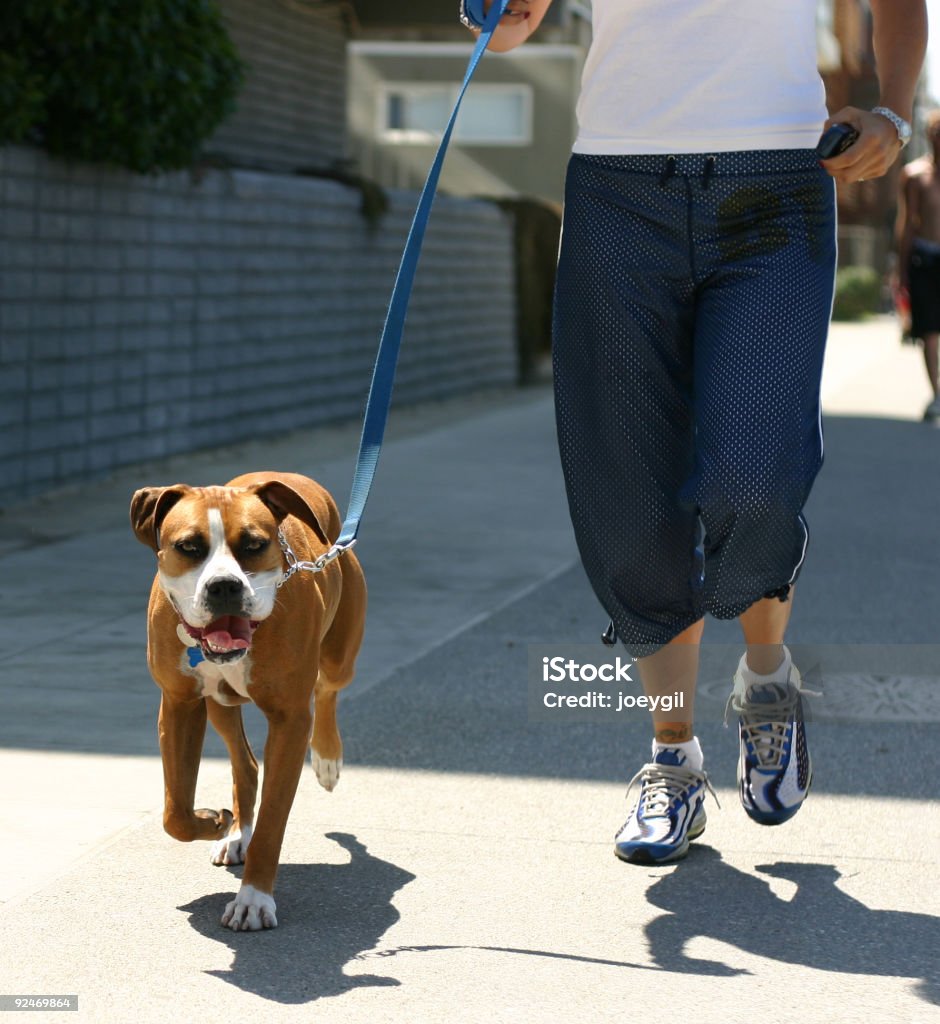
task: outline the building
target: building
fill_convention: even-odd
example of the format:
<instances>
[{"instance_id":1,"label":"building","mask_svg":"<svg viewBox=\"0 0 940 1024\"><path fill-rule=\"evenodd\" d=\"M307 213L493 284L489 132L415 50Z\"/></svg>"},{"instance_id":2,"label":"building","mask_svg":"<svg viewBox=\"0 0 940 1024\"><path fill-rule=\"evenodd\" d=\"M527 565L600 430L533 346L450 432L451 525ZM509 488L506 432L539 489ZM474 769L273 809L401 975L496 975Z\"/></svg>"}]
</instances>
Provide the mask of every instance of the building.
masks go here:
<instances>
[{"instance_id":1,"label":"building","mask_svg":"<svg viewBox=\"0 0 940 1024\"><path fill-rule=\"evenodd\" d=\"M507 54L488 54L478 68L463 105L441 179L441 190L456 195L521 196L562 203L564 171L576 130L574 106L589 35L589 12L582 3L556 0L538 32L538 42ZM431 0L413 0L405 16L382 0L355 0L356 23L350 44L348 114L350 157L358 171L388 187L419 188L423 182L462 79L474 44L471 36L456 18L456 6Z\"/></svg>"}]
</instances>

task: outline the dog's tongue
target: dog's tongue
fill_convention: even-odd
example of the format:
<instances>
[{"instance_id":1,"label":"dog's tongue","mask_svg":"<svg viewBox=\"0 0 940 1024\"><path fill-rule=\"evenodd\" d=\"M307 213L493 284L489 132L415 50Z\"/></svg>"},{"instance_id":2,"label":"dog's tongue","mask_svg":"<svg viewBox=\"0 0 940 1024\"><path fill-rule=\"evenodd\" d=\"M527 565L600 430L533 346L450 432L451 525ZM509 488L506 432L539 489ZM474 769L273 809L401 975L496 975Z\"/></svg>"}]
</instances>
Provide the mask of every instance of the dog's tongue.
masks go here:
<instances>
[{"instance_id":1,"label":"dog's tongue","mask_svg":"<svg viewBox=\"0 0 940 1024\"><path fill-rule=\"evenodd\" d=\"M203 639L217 648L228 650L248 649L251 645L251 637L252 631L250 619L233 616L223 616L210 624L203 632Z\"/></svg>"}]
</instances>

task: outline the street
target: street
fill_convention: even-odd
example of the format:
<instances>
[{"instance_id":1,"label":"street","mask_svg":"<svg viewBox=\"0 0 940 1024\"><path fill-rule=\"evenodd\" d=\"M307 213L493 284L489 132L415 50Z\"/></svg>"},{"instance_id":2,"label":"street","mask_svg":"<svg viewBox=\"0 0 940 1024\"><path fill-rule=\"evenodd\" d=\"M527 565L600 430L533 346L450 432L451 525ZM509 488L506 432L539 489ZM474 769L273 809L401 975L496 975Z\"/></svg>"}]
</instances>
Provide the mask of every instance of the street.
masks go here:
<instances>
[{"instance_id":1,"label":"street","mask_svg":"<svg viewBox=\"0 0 940 1024\"><path fill-rule=\"evenodd\" d=\"M357 547L370 588L370 612L358 676L339 701L346 765L335 793L325 793L305 769L288 826L277 884L278 929L234 934L218 924L242 871L210 865L207 845L176 843L162 832L162 775L155 731L159 696L145 665L145 610L155 560L131 533L126 509L137 486L219 483L250 469L284 469L315 476L345 505L360 428L355 422L168 460L10 508L0 515L0 771L4 780L0 911L7 951L0 961L0 994L77 994L77 1020L98 1024L259 1018L267 1023L623 1021L683 1012L698 1024L733 1024L766 1018L834 1024L940 1021L940 753L934 736L939 722L940 430L919 421L929 395L918 349L899 345L895 323L881 317L862 325L834 325L824 379L825 463L806 510L811 538L790 627L791 648L826 646L833 679L808 728L816 779L805 808L783 828L760 828L745 817L735 789L736 731L720 723L730 677L703 675L699 734L720 804L707 800L708 830L679 865L640 868L614 859L611 840L626 815L625 784L648 756L649 726L641 717L536 722L526 708L529 645L596 645L607 621L583 577L568 519L548 386L464 398L395 412ZM223 744L209 729L196 806L229 805L231 781ZM708 621L704 637L718 663L740 643L736 623ZM266 727L253 707L245 717L259 759Z\"/></svg>"}]
</instances>

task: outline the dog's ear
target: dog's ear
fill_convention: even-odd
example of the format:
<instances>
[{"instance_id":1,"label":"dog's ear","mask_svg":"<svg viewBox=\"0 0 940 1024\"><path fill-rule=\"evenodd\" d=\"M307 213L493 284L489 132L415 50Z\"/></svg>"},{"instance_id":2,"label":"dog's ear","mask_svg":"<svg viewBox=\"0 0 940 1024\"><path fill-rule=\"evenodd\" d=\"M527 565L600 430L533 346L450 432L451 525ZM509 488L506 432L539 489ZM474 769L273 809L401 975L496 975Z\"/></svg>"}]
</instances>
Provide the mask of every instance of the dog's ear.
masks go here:
<instances>
[{"instance_id":1,"label":"dog's ear","mask_svg":"<svg viewBox=\"0 0 940 1024\"><path fill-rule=\"evenodd\" d=\"M152 548L155 552L159 550L158 531L166 515L173 506L191 490L187 485L179 484L173 486L144 488L136 491L131 501L130 510L131 525L137 538L144 544Z\"/></svg>"},{"instance_id":2,"label":"dog's ear","mask_svg":"<svg viewBox=\"0 0 940 1024\"><path fill-rule=\"evenodd\" d=\"M271 511L279 523L288 515L293 515L311 528L324 543L331 545L339 534L338 514L321 488L304 496L287 484L278 480L273 480L252 487L258 497Z\"/></svg>"}]
</instances>

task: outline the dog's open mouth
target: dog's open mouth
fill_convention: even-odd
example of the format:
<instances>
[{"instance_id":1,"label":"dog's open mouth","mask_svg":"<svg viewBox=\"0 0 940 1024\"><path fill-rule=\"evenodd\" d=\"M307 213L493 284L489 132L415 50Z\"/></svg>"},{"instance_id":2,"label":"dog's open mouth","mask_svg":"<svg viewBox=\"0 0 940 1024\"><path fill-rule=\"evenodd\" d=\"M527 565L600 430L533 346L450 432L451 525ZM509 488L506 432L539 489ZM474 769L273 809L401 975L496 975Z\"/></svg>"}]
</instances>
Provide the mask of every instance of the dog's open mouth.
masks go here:
<instances>
[{"instance_id":1,"label":"dog's open mouth","mask_svg":"<svg viewBox=\"0 0 940 1024\"><path fill-rule=\"evenodd\" d=\"M245 617L233 616L222 616L201 629L192 626L184 622L183 627L188 635L199 643L206 659L215 662L233 661L243 656L251 648L252 636L259 623Z\"/></svg>"}]
</instances>

